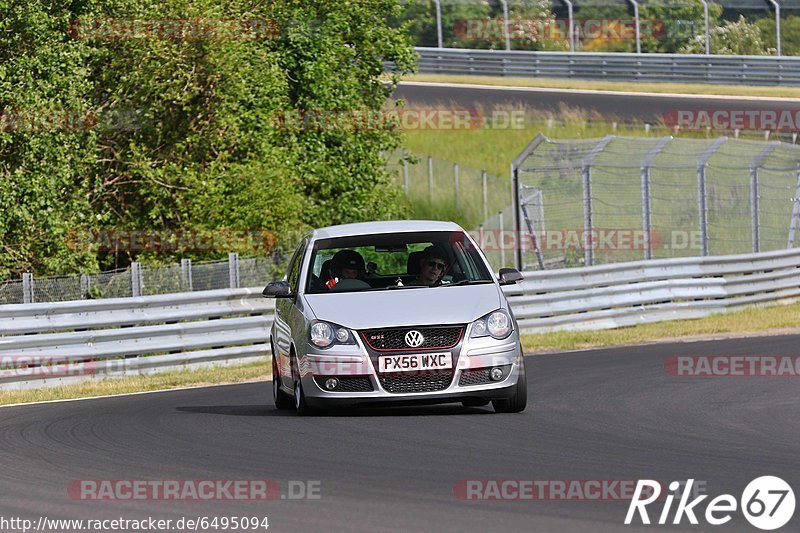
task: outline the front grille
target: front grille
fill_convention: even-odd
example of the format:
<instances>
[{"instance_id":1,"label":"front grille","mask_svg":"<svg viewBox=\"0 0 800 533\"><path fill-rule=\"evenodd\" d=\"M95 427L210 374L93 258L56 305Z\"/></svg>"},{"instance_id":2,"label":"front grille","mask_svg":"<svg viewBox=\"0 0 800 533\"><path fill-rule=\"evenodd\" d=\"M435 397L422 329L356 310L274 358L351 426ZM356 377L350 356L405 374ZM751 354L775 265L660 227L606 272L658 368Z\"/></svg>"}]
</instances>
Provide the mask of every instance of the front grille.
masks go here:
<instances>
[{"instance_id":1,"label":"front grille","mask_svg":"<svg viewBox=\"0 0 800 533\"><path fill-rule=\"evenodd\" d=\"M446 389L450 384L453 378L454 372L452 369L444 370L407 373L393 373L379 374L379 380L382 386L387 392L394 393L407 393L440 391Z\"/></svg>"},{"instance_id":2,"label":"front grille","mask_svg":"<svg viewBox=\"0 0 800 533\"><path fill-rule=\"evenodd\" d=\"M492 367L486 367L486 368L463 370L460 375L459 384L461 386L465 386L478 385L490 383L498 383L490 380L490 371ZM503 379L509 375L510 364L499 367L503 369Z\"/></svg>"},{"instance_id":3,"label":"front grille","mask_svg":"<svg viewBox=\"0 0 800 533\"><path fill-rule=\"evenodd\" d=\"M339 384L335 390L327 392L373 392L373 388L372 383L368 377L342 377L334 376L339 380ZM322 389L327 391L324 384L326 380L333 376L314 376L314 380Z\"/></svg>"},{"instance_id":4,"label":"front grille","mask_svg":"<svg viewBox=\"0 0 800 533\"><path fill-rule=\"evenodd\" d=\"M460 341L465 326L444 326L442 327L423 327L389 328L366 330L362 332L362 336L365 341L373 350L380 351L407 350L446 349L454 347ZM405 334L412 330L416 330L424 336L424 341L419 347L409 347L405 341Z\"/></svg>"}]
</instances>

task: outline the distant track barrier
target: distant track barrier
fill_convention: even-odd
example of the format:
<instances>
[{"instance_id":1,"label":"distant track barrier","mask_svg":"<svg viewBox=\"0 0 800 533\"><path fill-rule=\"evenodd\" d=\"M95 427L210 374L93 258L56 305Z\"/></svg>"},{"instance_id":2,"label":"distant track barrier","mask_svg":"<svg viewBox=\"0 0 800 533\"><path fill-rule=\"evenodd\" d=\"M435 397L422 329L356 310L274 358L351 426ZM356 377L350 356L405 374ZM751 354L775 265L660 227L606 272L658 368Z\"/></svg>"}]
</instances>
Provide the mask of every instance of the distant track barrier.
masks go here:
<instances>
[{"instance_id":1,"label":"distant track barrier","mask_svg":"<svg viewBox=\"0 0 800 533\"><path fill-rule=\"evenodd\" d=\"M539 52L418 47L420 74L476 75L510 77L583 79L591 80L729 84L748 85L800 86L800 57L780 56L747 56L686 54L562 52Z\"/></svg>"}]
</instances>

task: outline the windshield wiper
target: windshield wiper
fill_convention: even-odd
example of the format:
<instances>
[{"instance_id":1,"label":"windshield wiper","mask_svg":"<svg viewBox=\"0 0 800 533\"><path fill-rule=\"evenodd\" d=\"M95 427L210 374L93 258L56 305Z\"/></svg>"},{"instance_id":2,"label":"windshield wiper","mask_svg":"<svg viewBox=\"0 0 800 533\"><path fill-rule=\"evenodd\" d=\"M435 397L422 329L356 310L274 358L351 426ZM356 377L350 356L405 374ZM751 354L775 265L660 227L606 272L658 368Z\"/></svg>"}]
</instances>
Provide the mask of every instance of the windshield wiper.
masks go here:
<instances>
[{"instance_id":1,"label":"windshield wiper","mask_svg":"<svg viewBox=\"0 0 800 533\"><path fill-rule=\"evenodd\" d=\"M443 287L456 286L474 284L484 284L493 283L493 280L472 280L467 279L452 283L439 285Z\"/></svg>"}]
</instances>

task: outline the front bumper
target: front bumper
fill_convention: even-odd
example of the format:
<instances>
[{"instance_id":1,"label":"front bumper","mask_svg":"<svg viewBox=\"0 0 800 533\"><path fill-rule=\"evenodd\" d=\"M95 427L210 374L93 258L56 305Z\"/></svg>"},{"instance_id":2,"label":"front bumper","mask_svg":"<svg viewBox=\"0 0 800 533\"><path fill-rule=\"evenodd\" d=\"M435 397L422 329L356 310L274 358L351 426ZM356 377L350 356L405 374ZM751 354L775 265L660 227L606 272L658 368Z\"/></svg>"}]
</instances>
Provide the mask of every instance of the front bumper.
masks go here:
<instances>
[{"instance_id":1,"label":"front bumper","mask_svg":"<svg viewBox=\"0 0 800 533\"><path fill-rule=\"evenodd\" d=\"M376 354L363 345L342 347L335 353L310 353L300 359L300 373L307 404L316 408L391 405L406 405L460 402L466 400L499 400L508 399L514 394L516 384L520 376L520 365L524 364L516 330L509 338L499 341L489 338L466 340L452 351L454 368L449 383L440 390L420 392L392 392L389 380L379 378L376 368ZM368 380L372 390L361 392L339 391L328 391L322 387L328 377L336 377L344 380L356 376L362 385ZM494 367L504 368L503 378L498 381L490 381L482 378Z\"/></svg>"}]
</instances>

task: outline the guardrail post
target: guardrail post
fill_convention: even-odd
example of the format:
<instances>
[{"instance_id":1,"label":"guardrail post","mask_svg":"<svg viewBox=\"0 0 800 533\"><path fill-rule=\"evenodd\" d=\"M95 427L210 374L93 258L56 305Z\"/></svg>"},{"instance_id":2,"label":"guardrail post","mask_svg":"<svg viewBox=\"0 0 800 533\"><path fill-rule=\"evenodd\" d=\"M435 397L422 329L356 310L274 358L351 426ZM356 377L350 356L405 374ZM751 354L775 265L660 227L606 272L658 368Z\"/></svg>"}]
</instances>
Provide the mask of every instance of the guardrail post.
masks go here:
<instances>
[{"instance_id":1,"label":"guardrail post","mask_svg":"<svg viewBox=\"0 0 800 533\"><path fill-rule=\"evenodd\" d=\"M193 291L192 268L192 260L184 257L181 261L181 268L182 278L184 285L188 291Z\"/></svg>"},{"instance_id":2,"label":"guardrail post","mask_svg":"<svg viewBox=\"0 0 800 533\"><path fill-rule=\"evenodd\" d=\"M698 166L698 199L699 221L701 236L701 256L708 256L708 238L707 215L706 175L706 166L704 165Z\"/></svg>"},{"instance_id":3,"label":"guardrail post","mask_svg":"<svg viewBox=\"0 0 800 533\"><path fill-rule=\"evenodd\" d=\"M433 161L431 156L428 156L427 160L428 182L428 187L429 193L428 202L431 206L433 199Z\"/></svg>"},{"instance_id":4,"label":"guardrail post","mask_svg":"<svg viewBox=\"0 0 800 533\"><path fill-rule=\"evenodd\" d=\"M131 262L131 288L133 297L138 297L142 296L142 279L141 266L139 262Z\"/></svg>"},{"instance_id":5,"label":"guardrail post","mask_svg":"<svg viewBox=\"0 0 800 533\"><path fill-rule=\"evenodd\" d=\"M583 241L585 252L585 266L592 266L594 263L593 250L594 244L592 236L593 226L591 179L591 166L585 165L582 170L583 182L583 196L584 218L584 236Z\"/></svg>"},{"instance_id":6,"label":"guardrail post","mask_svg":"<svg viewBox=\"0 0 800 533\"><path fill-rule=\"evenodd\" d=\"M505 48L507 51L511 49L510 44L510 38L508 22L509 17L509 13L508 4L507 0L500 0L503 9L504 25L504 30Z\"/></svg>"},{"instance_id":7,"label":"guardrail post","mask_svg":"<svg viewBox=\"0 0 800 533\"><path fill-rule=\"evenodd\" d=\"M239 258L238 253L234 252L230 252L228 257L229 269L229 287L233 289L238 288L240 283L239 276Z\"/></svg>"},{"instance_id":8,"label":"guardrail post","mask_svg":"<svg viewBox=\"0 0 800 533\"><path fill-rule=\"evenodd\" d=\"M81 299L88 299L89 293L89 277L85 274L80 274L80 291Z\"/></svg>"},{"instance_id":9,"label":"guardrail post","mask_svg":"<svg viewBox=\"0 0 800 533\"><path fill-rule=\"evenodd\" d=\"M403 177L405 196L408 197L409 193L409 172L408 157L408 153L407 149L403 149Z\"/></svg>"},{"instance_id":10,"label":"guardrail post","mask_svg":"<svg viewBox=\"0 0 800 533\"><path fill-rule=\"evenodd\" d=\"M455 206L456 210L460 210L460 201L459 170L459 166L456 162L453 166L454 179L455 193Z\"/></svg>"},{"instance_id":11,"label":"guardrail post","mask_svg":"<svg viewBox=\"0 0 800 533\"><path fill-rule=\"evenodd\" d=\"M644 259L648 260L652 259L651 224L651 208L650 185L650 167L643 167L641 177L642 185L642 218L644 237Z\"/></svg>"},{"instance_id":12,"label":"guardrail post","mask_svg":"<svg viewBox=\"0 0 800 533\"><path fill-rule=\"evenodd\" d=\"M634 6L635 28L636 50L636 54L641 54L641 43L640 24L639 9L639 5L637 0L627 0Z\"/></svg>"},{"instance_id":13,"label":"guardrail post","mask_svg":"<svg viewBox=\"0 0 800 533\"><path fill-rule=\"evenodd\" d=\"M483 216L484 224L488 219L488 202L487 179L487 172L482 170L482 177L481 175L482 183L482 190L483 212Z\"/></svg>"},{"instance_id":14,"label":"guardrail post","mask_svg":"<svg viewBox=\"0 0 800 533\"><path fill-rule=\"evenodd\" d=\"M27 304L34 303L33 278L33 273L27 272L22 274L23 290L23 303Z\"/></svg>"},{"instance_id":15,"label":"guardrail post","mask_svg":"<svg viewBox=\"0 0 800 533\"><path fill-rule=\"evenodd\" d=\"M753 166L750 170L750 196L752 247L752 252L757 254L760 250L760 229L759 206L759 198L758 194L759 190L759 185L758 168Z\"/></svg>"},{"instance_id":16,"label":"guardrail post","mask_svg":"<svg viewBox=\"0 0 800 533\"><path fill-rule=\"evenodd\" d=\"M798 227L800 227L800 165L797 166L797 182L795 194L793 201L792 219L790 225L790 230L787 248L794 248L795 237Z\"/></svg>"},{"instance_id":17,"label":"guardrail post","mask_svg":"<svg viewBox=\"0 0 800 533\"><path fill-rule=\"evenodd\" d=\"M437 44L438 48L443 48L443 42L442 21L441 0L434 0L436 9L436 16L437 38Z\"/></svg>"}]
</instances>

